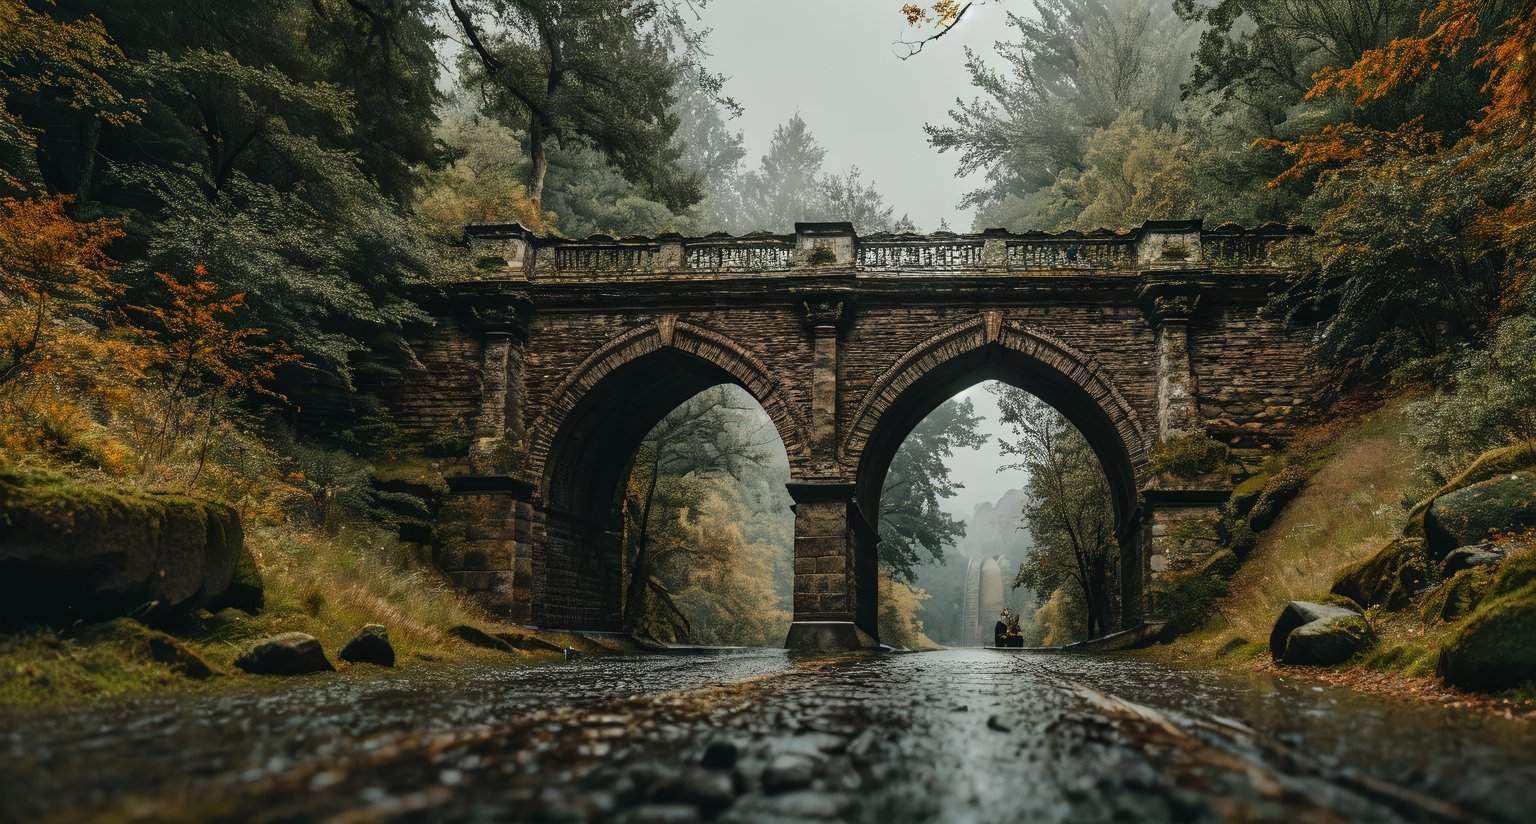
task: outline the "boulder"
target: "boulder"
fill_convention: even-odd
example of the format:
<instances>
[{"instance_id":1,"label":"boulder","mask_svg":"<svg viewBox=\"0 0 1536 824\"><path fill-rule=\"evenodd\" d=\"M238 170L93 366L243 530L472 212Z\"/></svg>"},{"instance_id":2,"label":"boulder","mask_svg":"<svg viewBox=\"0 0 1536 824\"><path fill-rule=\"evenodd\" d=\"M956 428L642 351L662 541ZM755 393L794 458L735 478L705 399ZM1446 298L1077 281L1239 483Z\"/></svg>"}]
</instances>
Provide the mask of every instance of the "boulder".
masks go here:
<instances>
[{"instance_id":1,"label":"boulder","mask_svg":"<svg viewBox=\"0 0 1536 824\"><path fill-rule=\"evenodd\" d=\"M59 475L18 470L0 470L0 629L39 623L66 625L79 621L99 621L130 614L156 625L208 603L230 586L244 545L237 514L225 504L179 495L148 494L77 482Z\"/></svg>"},{"instance_id":2,"label":"boulder","mask_svg":"<svg viewBox=\"0 0 1536 824\"><path fill-rule=\"evenodd\" d=\"M1297 629L1312 622L1349 617L1359 617L1359 613L1346 608L1304 601L1292 601L1283 609L1271 633L1269 644L1272 657L1278 662L1284 658L1289 637Z\"/></svg>"},{"instance_id":3,"label":"boulder","mask_svg":"<svg viewBox=\"0 0 1536 824\"><path fill-rule=\"evenodd\" d=\"M474 646L506 652L512 652L514 648L505 641L477 628L466 625L456 625L448 630L448 634Z\"/></svg>"},{"instance_id":4,"label":"boulder","mask_svg":"<svg viewBox=\"0 0 1536 824\"><path fill-rule=\"evenodd\" d=\"M1433 584L1435 575L1421 539L1405 539L1394 540L1372 557L1346 568L1332 587L1331 592L1350 599L1361 606L1382 606L1389 611L1398 611L1410 605L1414 595Z\"/></svg>"},{"instance_id":5,"label":"boulder","mask_svg":"<svg viewBox=\"0 0 1536 824\"><path fill-rule=\"evenodd\" d=\"M502 641L512 648L529 652L543 652L564 653L566 648L532 635L523 635L511 633L495 633L494 637Z\"/></svg>"},{"instance_id":6,"label":"boulder","mask_svg":"<svg viewBox=\"0 0 1536 824\"><path fill-rule=\"evenodd\" d=\"M1451 550L1487 540L1491 533L1514 530L1536 526L1536 472L1525 471L1499 476L1459 489L1436 498L1426 512L1424 525L1426 544L1430 557L1437 561L1443 560Z\"/></svg>"},{"instance_id":7,"label":"boulder","mask_svg":"<svg viewBox=\"0 0 1536 824\"><path fill-rule=\"evenodd\" d=\"M1489 450L1480 455L1463 471L1430 496L1413 507L1409 514L1409 521L1405 529L1409 535L1422 536L1425 513L1430 504L1440 497L1451 492L1501 475L1524 471L1536 471L1536 438L1516 445Z\"/></svg>"},{"instance_id":8,"label":"boulder","mask_svg":"<svg viewBox=\"0 0 1536 824\"><path fill-rule=\"evenodd\" d=\"M1464 626L1442 647L1438 666L1440 675L1450 685L1475 691L1498 691L1536 683L1536 587L1528 588L1484 603L1468 618Z\"/></svg>"},{"instance_id":9,"label":"boulder","mask_svg":"<svg viewBox=\"0 0 1536 824\"><path fill-rule=\"evenodd\" d=\"M264 639L253 644L235 660L236 666L248 673L274 675L295 675L329 671L333 671L334 667L326 658L319 641L308 634L297 632L288 632Z\"/></svg>"},{"instance_id":10,"label":"boulder","mask_svg":"<svg viewBox=\"0 0 1536 824\"><path fill-rule=\"evenodd\" d=\"M1446 577L1451 577L1461 571L1502 561L1507 554L1505 550L1498 545L1491 542L1482 542L1477 544L1456 548L1448 553L1443 561L1441 573Z\"/></svg>"},{"instance_id":11,"label":"boulder","mask_svg":"<svg viewBox=\"0 0 1536 824\"><path fill-rule=\"evenodd\" d=\"M352 640L347 643L338 655L341 660L351 663L364 663L393 668L396 659L395 652L389 640L387 630L382 624L366 624Z\"/></svg>"},{"instance_id":12,"label":"boulder","mask_svg":"<svg viewBox=\"0 0 1536 824\"><path fill-rule=\"evenodd\" d=\"M1287 638L1284 653L1278 662L1286 665L1329 666L1343 663L1375 642L1375 635L1368 622L1361 615L1347 614L1312 621L1293 630Z\"/></svg>"},{"instance_id":13,"label":"boulder","mask_svg":"<svg viewBox=\"0 0 1536 824\"><path fill-rule=\"evenodd\" d=\"M129 618L119 618L104 623L82 625L69 631L67 637L77 638L95 643L116 644L127 649L131 655L160 663L181 676L193 679L204 679L213 675L214 671L202 657L171 636L143 625Z\"/></svg>"},{"instance_id":14,"label":"boulder","mask_svg":"<svg viewBox=\"0 0 1536 824\"><path fill-rule=\"evenodd\" d=\"M210 600L206 607L212 613L229 607L252 615L260 613L264 607L264 585L254 558L249 548L242 545L231 582L225 590ZM239 527L238 520L234 526Z\"/></svg>"},{"instance_id":15,"label":"boulder","mask_svg":"<svg viewBox=\"0 0 1536 824\"><path fill-rule=\"evenodd\" d=\"M1491 567L1483 566L1460 571L1435 587L1423 598L1420 615L1425 624L1458 620L1471 612L1483 598L1493 579Z\"/></svg>"}]
</instances>

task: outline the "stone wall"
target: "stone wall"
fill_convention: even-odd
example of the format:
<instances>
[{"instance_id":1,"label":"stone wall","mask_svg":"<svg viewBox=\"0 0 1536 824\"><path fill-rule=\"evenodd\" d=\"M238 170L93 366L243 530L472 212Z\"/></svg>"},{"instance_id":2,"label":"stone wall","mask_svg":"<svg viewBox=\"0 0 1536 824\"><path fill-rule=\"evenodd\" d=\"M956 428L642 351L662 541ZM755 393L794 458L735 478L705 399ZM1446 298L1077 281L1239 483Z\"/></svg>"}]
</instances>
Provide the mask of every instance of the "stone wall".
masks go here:
<instances>
[{"instance_id":1,"label":"stone wall","mask_svg":"<svg viewBox=\"0 0 1536 824\"><path fill-rule=\"evenodd\" d=\"M1156 223L1128 233L882 235L861 240L847 224L803 224L791 236L566 240L534 237L514 225L471 231L471 253L487 279L445 286L435 299L441 323L415 347L422 366L388 393L397 417L406 428L427 431L468 424L483 444L509 442L526 456L514 471L526 492L502 496L465 493L453 516L479 525L438 558L459 584L506 614L548 625L617 628L620 599L620 543L606 490L651 423L694 391L724 379L744 385L774 418L790 458L797 506L795 596L797 621L862 628L873 635L875 534L863 515L874 502L857 491L867 478L880 475L904 429L969 378L1005 377L1030 390L1065 391L1107 423L1092 438L1119 463L1117 509L1127 552L1128 599L1139 599L1140 570L1185 567L1210 548L1193 531L1225 494L1221 488L1161 490L1155 506L1132 485L1155 440L1195 427L1245 447L1282 442L1309 413L1319 383L1305 362L1310 336L1257 313L1284 270L1264 255L1268 244L1293 233L1228 227L1203 234L1197 221ZM696 374L673 381L673 368Z\"/></svg>"}]
</instances>

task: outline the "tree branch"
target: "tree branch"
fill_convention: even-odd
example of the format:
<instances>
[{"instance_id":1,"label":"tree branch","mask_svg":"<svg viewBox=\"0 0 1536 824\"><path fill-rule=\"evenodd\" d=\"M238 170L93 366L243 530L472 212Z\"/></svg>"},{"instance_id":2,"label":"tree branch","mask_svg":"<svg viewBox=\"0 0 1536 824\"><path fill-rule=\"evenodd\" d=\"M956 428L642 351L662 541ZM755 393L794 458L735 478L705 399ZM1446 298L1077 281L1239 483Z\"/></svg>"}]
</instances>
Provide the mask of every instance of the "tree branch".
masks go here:
<instances>
[{"instance_id":1,"label":"tree branch","mask_svg":"<svg viewBox=\"0 0 1536 824\"><path fill-rule=\"evenodd\" d=\"M943 26L935 33L915 41L903 39L894 42L893 46L907 50L905 54L896 53L897 58L904 61L913 57L922 52L926 45L943 37L955 28L966 16L974 5L985 5L985 0L977 0L966 3L948 24Z\"/></svg>"}]
</instances>

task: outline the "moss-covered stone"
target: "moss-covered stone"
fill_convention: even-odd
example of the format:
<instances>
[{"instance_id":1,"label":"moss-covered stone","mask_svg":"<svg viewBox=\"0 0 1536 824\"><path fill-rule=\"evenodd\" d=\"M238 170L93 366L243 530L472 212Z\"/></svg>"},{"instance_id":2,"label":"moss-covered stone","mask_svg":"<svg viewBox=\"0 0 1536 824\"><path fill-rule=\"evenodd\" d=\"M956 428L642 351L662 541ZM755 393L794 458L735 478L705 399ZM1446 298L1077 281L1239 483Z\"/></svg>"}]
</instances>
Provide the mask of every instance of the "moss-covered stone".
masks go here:
<instances>
[{"instance_id":1,"label":"moss-covered stone","mask_svg":"<svg viewBox=\"0 0 1536 824\"><path fill-rule=\"evenodd\" d=\"M1486 597L1463 626L1441 649L1439 672L1446 683L1466 689L1482 691L1498 691L1536 683L1536 585L1497 597Z\"/></svg>"},{"instance_id":2,"label":"moss-covered stone","mask_svg":"<svg viewBox=\"0 0 1536 824\"><path fill-rule=\"evenodd\" d=\"M164 665L171 671L187 678L202 679L213 675L214 671L207 661L173 637L145 626L129 618L119 618L105 623L84 626L71 633L70 637L94 643L115 643L122 646L135 656Z\"/></svg>"},{"instance_id":3,"label":"moss-covered stone","mask_svg":"<svg viewBox=\"0 0 1536 824\"><path fill-rule=\"evenodd\" d=\"M1271 460L1264 465L1254 474L1235 486L1232 492L1227 505L1235 521L1245 519L1263 492L1266 486L1284 466L1277 460Z\"/></svg>"},{"instance_id":4,"label":"moss-covered stone","mask_svg":"<svg viewBox=\"0 0 1536 824\"><path fill-rule=\"evenodd\" d=\"M1330 592L1344 596L1363 606L1381 606L1390 611L1398 611L1408 607L1417 593L1433 584L1437 576L1427 554L1422 540L1406 538L1393 541L1373 556L1346 568L1339 576Z\"/></svg>"},{"instance_id":5,"label":"moss-covered stone","mask_svg":"<svg viewBox=\"0 0 1536 824\"><path fill-rule=\"evenodd\" d=\"M1468 486L1485 481L1500 475L1524 471L1536 471L1536 440L1530 440L1512 446L1494 449L1483 453L1464 470L1434 493L1413 507L1409 514L1410 524L1422 522L1425 512L1437 498Z\"/></svg>"},{"instance_id":6,"label":"moss-covered stone","mask_svg":"<svg viewBox=\"0 0 1536 824\"><path fill-rule=\"evenodd\" d=\"M181 495L140 493L79 482L57 474L4 468L0 473L0 626L12 627L35 623L65 624L131 614L151 622L161 621L204 603L227 588L234 577L244 542L236 512L225 504Z\"/></svg>"},{"instance_id":7,"label":"moss-covered stone","mask_svg":"<svg viewBox=\"0 0 1536 824\"><path fill-rule=\"evenodd\" d=\"M1424 525L1426 544L1430 557L1438 562L1453 549L1488 539L1491 534L1536 526L1536 472L1518 472L1498 476L1462 488L1436 498L1427 510Z\"/></svg>"},{"instance_id":8,"label":"moss-covered stone","mask_svg":"<svg viewBox=\"0 0 1536 824\"><path fill-rule=\"evenodd\" d=\"M1470 613L1485 596L1496 575L1496 568L1480 567L1461 571L1436 586L1422 597L1419 615L1426 624L1458 620Z\"/></svg>"},{"instance_id":9,"label":"moss-covered stone","mask_svg":"<svg viewBox=\"0 0 1536 824\"><path fill-rule=\"evenodd\" d=\"M1248 514L1248 523L1255 532L1261 532L1271 526L1285 506L1299 494L1309 477L1309 473L1299 467L1287 467L1276 474L1267 482Z\"/></svg>"},{"instance_id":10,"label":"moss-covered stone","mask_svg":"<svg viewBox=\"0 0 1536 824\"><path fill-rule=\"evenodd\" d=\"M1375 640L1375 632L1363 616L1348 614L1329 617L1307 623L1297 628L1289 634L1280 663L1287 665L1314 666L1330 666L1344 663L1372 645Z\"/></svg>"},{"instance_id":11,"label":"moss-covered stone","mask_svg":"<svg viewBox=\"0 0 1536 824\"><path fill-rule=\"evenodd\" d=\"M1351 616L1358 616L1358 613L1346 608L1306 601L1292 601L1283 609L1270 634L1269 645L1272 656L1277 662L1283 659L1290 635L1298 628L1316 621L1324 621Z\"/></svg>"}]
</instances>

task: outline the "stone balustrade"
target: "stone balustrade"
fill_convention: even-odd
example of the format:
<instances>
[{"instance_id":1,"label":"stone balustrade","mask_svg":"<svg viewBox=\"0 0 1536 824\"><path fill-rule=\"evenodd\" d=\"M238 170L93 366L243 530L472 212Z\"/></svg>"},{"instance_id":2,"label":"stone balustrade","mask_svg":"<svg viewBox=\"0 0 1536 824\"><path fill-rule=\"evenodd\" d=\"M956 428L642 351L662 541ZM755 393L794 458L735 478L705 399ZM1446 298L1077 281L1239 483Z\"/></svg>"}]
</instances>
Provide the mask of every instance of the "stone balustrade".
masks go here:
<instances>
[{"instance_id":1,"label":"stone balustrade","mask_svg":"<svg viewBox=\"0 0 1536 824\"><path fill-rule=\"evenodd\" d=\"M1149 221L1131 231L1013 233L999 228L969 235L946 232L858 235L849 223L797 223L795 234L754 233L740 236L717 233L697 238L671 233L652 237L595 235L579 240L535 234L517 223L468 226L465 237L473 264L481 279L525 279L533 281L582 281L626 277L736 278L757 273L848 271L875 276L929 275L950 273L1127 274L1163 267L1250 268L1284 265L1272 252L1280 242L1311 233L1305 228L1270 224L1253 230L1230 224L1206 230L1200 221Z\"/></svg>"}]
</instances>

